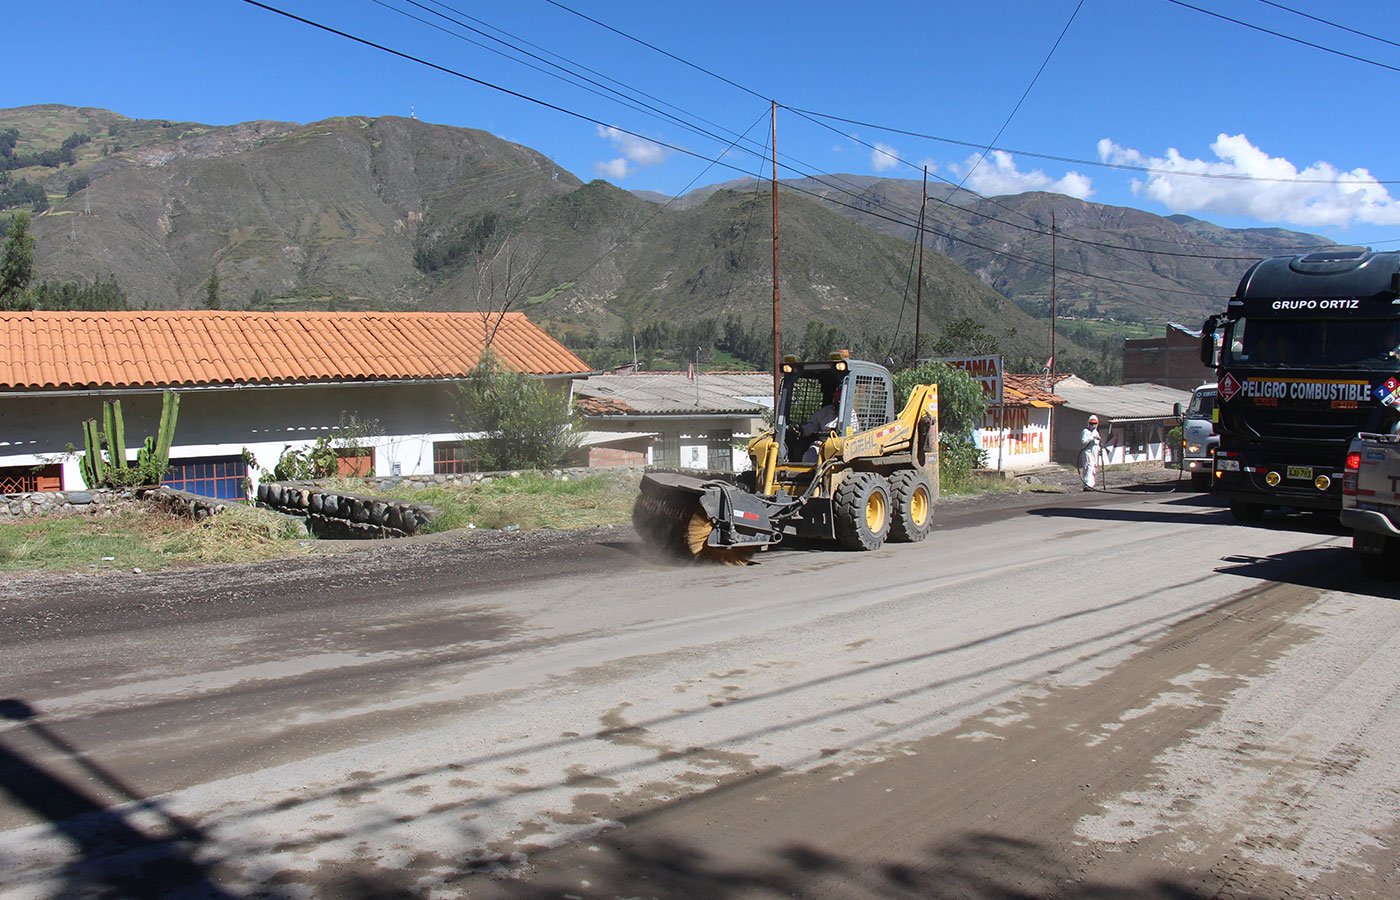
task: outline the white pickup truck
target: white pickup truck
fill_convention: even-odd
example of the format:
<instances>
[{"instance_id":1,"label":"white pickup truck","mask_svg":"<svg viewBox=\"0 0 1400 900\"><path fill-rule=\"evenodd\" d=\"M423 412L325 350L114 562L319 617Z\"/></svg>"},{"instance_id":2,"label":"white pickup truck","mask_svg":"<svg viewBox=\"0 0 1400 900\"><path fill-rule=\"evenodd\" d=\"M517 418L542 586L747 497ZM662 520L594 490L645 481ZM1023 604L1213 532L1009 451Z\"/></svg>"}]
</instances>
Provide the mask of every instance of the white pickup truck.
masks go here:
<instances>
[{"instance_id":1,"label":"white pickup truck","mask_svg":"<svg viewBox=\"0 0 1400 900\"><path fill-rule=\"evenodd\" d=\"M1400 575L1400 436L1363 433L1352 439L1346 458L1342 494L1341 524L1353 530L1353 546L1360 556L1363 568L1369 576L1390 578Z\"/></svg>"}]
</instances>

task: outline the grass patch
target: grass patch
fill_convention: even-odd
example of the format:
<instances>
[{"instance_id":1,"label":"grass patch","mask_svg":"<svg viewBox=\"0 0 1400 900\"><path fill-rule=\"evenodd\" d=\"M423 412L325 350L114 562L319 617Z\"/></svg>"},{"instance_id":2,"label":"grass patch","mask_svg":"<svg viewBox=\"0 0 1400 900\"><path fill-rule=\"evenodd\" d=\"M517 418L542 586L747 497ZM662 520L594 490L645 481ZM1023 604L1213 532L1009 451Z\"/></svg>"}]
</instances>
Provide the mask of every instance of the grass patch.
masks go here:
<instances>
[{"instance_id":1,"label":"grass patch","mask_svg":"<svg viewBox=\"0 0 1400 900\"><path fill-rule=\"evenodd\" d=\"M297 540L295 525L276 513L239 506L199 523L155 509L133 509L107 516L58 516L20 520L0 526L0 571L29 570L69 571L97 568L150 570L185 564L243 562L304 552L306 542Z\"/></svg>"},{"instance_id":2,"label":"grass patch","mask_svg":"<svg viewBox=\"0 0 1400 900\"><path fill-rule=\"evenodd\" d=\"M502 477L484 483L435 485L423 488L405 487L387 491L369 489L359 480L339 479L322 483L329 489L350 493L373 494L436 507L438 515L425 531L439 532L465 528L489 529L516 528L523 530L580 528L628 522L637 492L636 475L598 474L561 480L530 472L522 472L518 477Z\"/></svg>"},{"instance_id":3,"label":"grass patch","mask_svg":"<svg viewBox=\"0 0 1400 900\"><path fill-rule=\"evenodd\" d=\"M1013 478L1007 478L1000 475L982 472L971 472L966 474L954 475L940 479L940 492L945 495L968 495L992 493L1017 493L1024 489L1024 485L1020 484Z\"/></svg>"}]
</instances>

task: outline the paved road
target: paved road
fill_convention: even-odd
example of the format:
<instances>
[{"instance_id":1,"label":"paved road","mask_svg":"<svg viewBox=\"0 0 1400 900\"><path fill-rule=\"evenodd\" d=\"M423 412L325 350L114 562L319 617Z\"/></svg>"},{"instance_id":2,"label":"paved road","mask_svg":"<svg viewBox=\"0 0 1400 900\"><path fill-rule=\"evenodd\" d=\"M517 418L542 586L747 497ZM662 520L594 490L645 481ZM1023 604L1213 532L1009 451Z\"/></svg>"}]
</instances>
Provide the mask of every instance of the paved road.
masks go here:
<instances>
[{"instance_id":1,"label":"paved road","mask_svg":"<svg viewBox=\"0 0 1400 900\"><path fill-rule=\"evenodd\" d=\"M305 562L163 574L9 578L0 587L0 805L0 896L550 897L1392 897L1400 894L1395 843L1400 834L1400 610L1393 587L1365 581L1337 529L1310 515L1241 528L1204 498L1149 487L1107 495L1070 495L949 505L929 541L860 554L791 547L762 555L748 568L673 567L649 558L628 530L424 541Z\"/></svg>"}]
</instances>

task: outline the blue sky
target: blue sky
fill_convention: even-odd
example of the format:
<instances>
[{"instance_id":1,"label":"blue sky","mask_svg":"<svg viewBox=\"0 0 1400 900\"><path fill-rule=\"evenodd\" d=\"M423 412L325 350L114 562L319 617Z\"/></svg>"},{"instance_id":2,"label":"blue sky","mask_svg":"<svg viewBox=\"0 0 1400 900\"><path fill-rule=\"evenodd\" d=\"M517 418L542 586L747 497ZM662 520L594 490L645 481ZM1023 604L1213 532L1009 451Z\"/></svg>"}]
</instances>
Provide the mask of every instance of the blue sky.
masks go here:
<instances>
[{"instance_id":1,"label":"blue sky","mask_svg":"<svg viewBox=\"0 0 1400 900\"><path fill-rule=\"evenodd\" d=\"M341 115L415 115L430 122L483 129L540 151L580 177L669 194L770 169L759 158L768 142L768 100L777 100L780 175L846 173L918 178L925 163L933 175L990 195L1040 188L1163 214L1178 212L1230 226L1281 226L1384 247L1400 242L1400 183L1400 140L1391 98L1400 84L1400 24L1380 0L1190 0L1192 5L1368 60L1351 59L1249 29L1166 0L1015 0L986 4L930 2L866 7L858 3L712 0L702 4L529 0L484 4L461 0L267 0L275 7L548 104L541 105L313 28L237 0L17 3L4 17L15 47L43 47L21 76L0 82L0 107L53 103L109 108L126 116L228 124L257 118L305 122ZM630 106L527 67L462 38L504 49L436 12L520 45L633 95ZM1027 153L1163 169L1286 179L1273 181L1175 176L1038 158ZM904 131L1021 151L976 161L977 149L898 132ZM1278 7L1284 6L1382 38L1363 38ZM1063 38L1029 92L1025 93L1062 31ZM752 152L728 147L747 133Z\"/></svg>"}]
</instances>

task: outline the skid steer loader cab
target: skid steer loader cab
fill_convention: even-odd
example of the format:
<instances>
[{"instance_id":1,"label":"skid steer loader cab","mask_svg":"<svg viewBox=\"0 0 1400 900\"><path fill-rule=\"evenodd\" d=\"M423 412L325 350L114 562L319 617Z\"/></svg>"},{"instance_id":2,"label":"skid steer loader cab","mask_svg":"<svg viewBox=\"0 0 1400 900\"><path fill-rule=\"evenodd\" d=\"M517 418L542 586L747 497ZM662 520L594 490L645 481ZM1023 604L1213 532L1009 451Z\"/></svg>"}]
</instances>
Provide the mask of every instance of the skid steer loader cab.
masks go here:
<instances>
[{"instance_id":1,"label":"skid steer loader cab","mask_svg":"<svg viewBox=\"0 0 1400 900\"><path fill-rule=\"evenodd\" d=\"M828 434L802 435L802 429L832 397L839 397L836 434L844 437L873 428L894 419L894 397L892 379L884 367L864 361L837 358L815 362L785 361L777 420L778 433L785 436L780 447L780 462L802 463L804 453L813 440L819 443L827 438Z\"/></svg>"}]
</instances>

